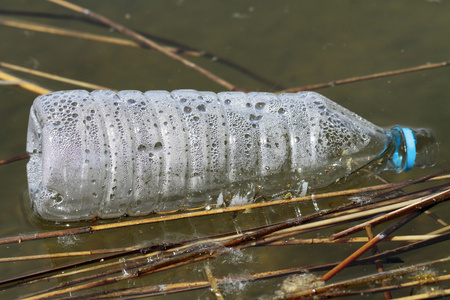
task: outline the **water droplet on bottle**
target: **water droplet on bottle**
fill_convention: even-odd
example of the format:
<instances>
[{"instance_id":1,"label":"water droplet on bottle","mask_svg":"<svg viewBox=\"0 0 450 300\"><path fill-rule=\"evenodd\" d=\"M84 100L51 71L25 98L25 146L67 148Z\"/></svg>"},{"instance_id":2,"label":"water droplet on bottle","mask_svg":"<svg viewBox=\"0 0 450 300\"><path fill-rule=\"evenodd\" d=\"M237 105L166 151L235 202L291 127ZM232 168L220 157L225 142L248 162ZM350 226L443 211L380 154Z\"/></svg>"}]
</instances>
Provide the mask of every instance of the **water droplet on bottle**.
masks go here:
<instances>
[{"instance_id":1,"label":"water droplet on bottle","mask_svg":"<svg viewBox=\"0 0 450 300\"><path fill-rule=\"evenodd\" d=\"M188 106L185 106L183 109L184 113L186 114L190 114L192 112L192 108Z\"/></svg>"},{"instance_id":2,"label":"water droplet on bottle","mask_svg":"<svg viewBox=\"0 0 450 300\"><path fill-rule=\"evenodd\" d=\"M201 104L197 106L197 110L201 112L206 112L206 108L205 105Z\"/></svg>"},{"instance_id":3,"label":"water droplet on bottle","mask_svg":"<svg viewBox=\"0 0 450 300\"><path fill-rule=\"evenodd\" d=\"M260 110L264 109L264 108L266 104L267 103L261 102L259 102L255 104L255 108L258 110Z\"/></svg>"},{"instance_id":4,"label":"water droplet on bottle","mask_svg":"<svg viewBox=\"0 0 450 300\"><path fill-rule=\"evenodd\" d=\"M257 115L250 114L250 122L254 124L259 122L262 118L264 116L260 115L256 116Z\"/></svg>"}]
</instances>

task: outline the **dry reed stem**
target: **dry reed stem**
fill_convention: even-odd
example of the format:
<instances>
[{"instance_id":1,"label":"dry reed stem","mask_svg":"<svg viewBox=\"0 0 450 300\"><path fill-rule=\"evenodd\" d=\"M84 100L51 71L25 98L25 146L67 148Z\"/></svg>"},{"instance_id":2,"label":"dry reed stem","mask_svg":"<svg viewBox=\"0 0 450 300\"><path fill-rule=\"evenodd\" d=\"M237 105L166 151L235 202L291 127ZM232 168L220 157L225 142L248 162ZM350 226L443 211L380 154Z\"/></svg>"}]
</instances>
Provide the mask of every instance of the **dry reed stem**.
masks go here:
<instances>
[{"instance_id":1,"label":"dry reed stem","mask_svg":"<svg viewBox=\"0 0 450 300\"><path fill-rule=\"evenodd\" d=\"M349 256L340 263L334 268L324 275L321 279L321 281L326 281L330 279L363 254L374 247L378 243L386 237L416 217L422 212L417 211L411 213L402 219L391 226L390 226L378 234L367 243ZM369 224L365 227L370 226Z\"/></svg>"},{"instance_id":2,"label":"dry reed stem","mask_svg":"<svg viewBox=\"0 0 450 300\"><path fill-rule=\"evenodd\" d=\"M281 238L285 238L319 228L323 228L345 223L362 218L386 212L410 204L414 204L417 200L412 200L402 203L398 203L384 207L382 207L356 213L349 213L348 215L340 216L333 218L322 220L290 227L277 231L276 234L272 234L268 235L264 240L266 242L270 242Z\"/></svg>"},{"instance_id":3,"label":"dry reed stem","mask_svg":"<svg viewBox=\"0 0 450 300\"><path fill-rule=\"evenodd\" d=\"M361 81L376 79L384 77L398 75L413 72L428 70L442 67L446 67L450 65L450 61L445 61L443 62L426 64L413 67L383 72L362 76L353 77L344 79L326 82L310 85L294 88L284 90L276 93L290 93L302 91L313 90L345 84Z\"/></svg>"},{"instance_id":4,"label":"dry reed stem","mask_svg":"<svg viewBox=\"0 0 450 300\"><path fill-rule=\"evenodd\" d=\"M275 241L264 244L264 246L278 246L291 245L314 244L324 244L347 243L366 243L369 241L368 237L356 237L352 238L345 238L337 239L333 240L329 238L324 238L296 239L294 238L286 240ZM426 240L430 238L437 237L437 234L430 235L405 235L399 236L387 237L382 241L389 242L413 242Z\"/></svg>"},{"instance_id":5,"label":"dry reed stem","mask_svg":"<svg viewBox=\"0 0 450 300\"><path fill-rule=\"evenodd\" d=\"M20 20L16 20L9 18L0 18L0 25L12 27L20 29L29 30L46 33L89 40L125 46L135 47L140 48L144 47L140 44L130 40L89 33L74 30L66 29L61 28L48 25L44 25L36 23L26 22ZM164 46L167 50L171 52L178 53L182 52L183 54L195 57L199 57L203 54L199 51L183 50L174 47Z\"/></svg>"},{"instance_id":6,"label":"dry reed stem","mask_svg":"<svg viewBox=\"0 0 450 300\"><path fill-rule=\"evenodd\" d=\"M433 213L429 211L424 211L424 213L432 218L438 223L444 227L446 227L450 225Z\"/></svg>"},{"instance_id":7,"label":"dry reed stem","mask_svg":"<svg viewBox=\"0 0 450 300\"><path fill-rule=\"evenodd\" d=\"M374 261L374 263L376 267L377 273L381 273L384 272L384 268L381 260L379 259ZM372 226L367 226L365 229L367 235L370 241L371 240L375 238L375 237L373 233ZM373 256L379 253L379 251L377 245L374 245L371 250ZM390 291L385 291L384 294L384 298L387 300L392 299L392 297ZM384 280L380 283L383 287L387 286L387 284Z\"/></svg>"},{"instance_id":8,"label":"dry reed stem","mask_svg":"<svg viewBox=\"0 0 450 300\"><path fill-rule=\"evenodd\" d=\"M205 264L205 270L204 268L206 276L211 287L211 291L218 300L224 300L224 298L218 286L216 278L214 277L210 268L209 265Z\"/></svg>"},{"instance_id":9,"label":"dry reed stem","mask_svg":"<svg viewBox=\"0 0 450 300\"><path fill-rule=\"evenodd\" d=\"M449 296L450 296L450 287L449 289L445 289L441 290L440 289L433 291L425 292L420 294L403 297L395 298L398 300L412 300L431 299L443 298ZM417 285L420 285L420 281L419 281ZM444 280L448 280L448 277L447 279ZM443 277L442 275L441 278Z\"/></svg>"},{"instance_id":10,"label":"dry reed stem","mask_svg":"<svg viewBox=\"0 0 450 300\"><path fill-rule=\"evenodd\" d=\"M133 246L131 247L126 247L110 249L98 249L82 251L71 252L55 253L48 254L30 255L26 256L6 257L0 257L0 263L21 261L36 260L49 259L62 258L82 256L86 256L115 253L135 251L143 247L141 246Z\"/></svg>"},{"instance_id":11,"label":"dry reed stem","mask_svg":"<svg viewBox=\"0 0 450 300\"><path fill-rule=\"evenodd\" d=\"M175 53L168 51L166 48L136 32L101 15L93 12L85 8L71 3L67 1L61 0L46 0L48 1L64 7L77 12L88 16L119 31L152 48L181 63L186 66L193 69L216 83L224 87L229 90L240 90L239 88L214 74L207 70L184 58Z\"/></svg>"},{"instance_id":12,"label":"dry reed stem","mask_svg":"<svg viewBox=\"0 0 450 300\"><path fill-rule=\"evenodd\" d=\"M30 74L44 78L50 79L56 81L62 82L78 86L86 88L91 89L110 90L110 88L77 80L72 79L56 75L51 74L44 72L22 67L4 62L0 62L0 67L8 68L9 69Z\"/></svg>"},{"instance_id":13,"label":"dry reed stem","mask_svg":"<svg viewBox=\"0 0 450 300\"><path fill-rule=\"evenodd\" d=\"M23 83L18 83L17 86L30 91L41 95L46 94L51 92L53 91L44 88L37 85L21 79L17 77L13 76L2 71L0 71L0 78L4 80L11 81L19 81Z\"/></svg>"},{"instance_id":14,"label":"dry reed stem","mask_svg":"<svg viewBox=\"0 0 450 300\"><path fill-rule=\"evenodd\" d=\"M339 238L348 235L363 229L365 227L370 225L372 226L381 222L385 222L392 219L403 215L415 210L420 210L427 206L432 205L445 200L450 196L450 190L445 190L429 196L423 197L418 201L414 203L408 205L402 208L400 208L392 212L355 226L348 229L332 235L330 239Z\"/></svg>"},{"instance_id":15,"label":"dry reed stem","mask_svg":"<svg viewBox=\"0 0 450 300\"><path fill-rule=\"evenodd\" d=\"M63 258L67 257L86 256L103 254L124 252L124 254L130 254L130 252L145 248L147 246L134 246L130 247L127 247L111 249L97 249L73 252L64 252L48 254L22 256L6 257L0 258L0 263L47 259ZM327 244L350 243L366 243L369 241L367 237L357 237L353 238L344 238L338 239L322 238L296 239L292 238L287 240L275 241L264 243L264 246L283 246L292 245L315 244ZM429 234L425 235L405 235L399 236L387 237L382 241L389 242L410 242L421 241L438 236L438 234Z\"/></svg>"},{"instance_id":16,"label":"dry reed stem","mask_svg":"<svg viewBox=\"0 0 450 300\"><path fill-rule=\"evenodd\" d=\"M0 85L5 85L3 86L10 85L16 85L24 83L26 83L25 81L21 80L17 81L5 80L0 80Z\"/></svg>"},{"instance_id":17,"label":"dry reed stem","mask_svg":"<svg viewBox=\"0 0 450 300\"><path fill-rule=\"evenodd\" d=\"M435 235L439 234L446 233L444 232L450 231L450 226L445 226L447 227L444 227L440 229L433 231L429 233L430 235L437 234Z\"/></svg>"}]
</instances>

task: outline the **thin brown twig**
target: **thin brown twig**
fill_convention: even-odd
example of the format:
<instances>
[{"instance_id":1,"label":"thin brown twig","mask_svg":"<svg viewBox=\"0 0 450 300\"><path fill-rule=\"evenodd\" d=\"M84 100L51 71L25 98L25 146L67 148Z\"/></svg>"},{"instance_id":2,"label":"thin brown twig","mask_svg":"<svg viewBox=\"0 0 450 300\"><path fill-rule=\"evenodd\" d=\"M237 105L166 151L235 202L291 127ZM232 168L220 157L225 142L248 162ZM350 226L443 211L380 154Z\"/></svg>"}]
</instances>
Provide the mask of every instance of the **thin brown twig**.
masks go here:
<instances>
[{"instance_id":1,"label":"thin brown twig","mask_svg":"<svg viewBox=\"0 0 450 300\"><path fill-rule=\"evenodd\" d=\"M29 154L23 154L21 155L20 155L6 159L2 160L0 160L0 166L3 165L18 161L29 158L30 157Z\"/></svg>"},{"instance_id":2,"label":"thin brown twig","mask_svg":"<svg viewBox=\"0 0 450 300\"><path fill-rule=\"evenodd\" d=\"M193 69L216 83L224 87L229 90L241 90L234 85L228 82L207 70L184 58L175 53L169 51L164 47L155 42L132 30L105 17L86 8L76 5L64 0L46 0L48 1L64 7L82 14L86 15L107 25L115 29L120 32L125 34L146 45L185 65L186 66Z\"/></svg>"},{"instance_id":3,"label":"thin brown twig","mask_svg":"<svg viewBox=\"0 0 450 300\"><path fill-rule=\"evenodd\" d=\"M321 281L326 281L330 279L347 266L356 259L369 250L382 240L387 236L393 232L413 219L420 214L420 211L414 212L410 214L386 229L381 232L367 243L363 246L353 253L334 268L324 275L321 279Z\"/></svg>"},{"instance_id":4,"label":"thin brown twig","mask_svg":"<svg viewBox=\"0 0 450 300\"><path fill-rule=\"evenodd\" d=\"M378 273L380 273L384 272L384 268L381 260L375 260L374 263L376 267ZM370 241L371 240L375 238L375 237L373 233L372 226L368 226L364 229L366 229L366 233ZM372 255L375 255L379 253L379 251L377 246L376 244L371 248ZM392 299L392 297L390 291L385 291L384 294L384 298L387 300ZM387 286L387 284L384 280L380 283L383 287Z\"/></svg>"},{"instance_id":5,"label":"thin brown twig","mask_svg":"<svg viewBox=\"0 0 450 300\"><path fill-rule=\"evenodd\" d=\"M354 77L326 82L315 84L294 88L292 88L277 92L278 93L290 93L302 91L315 90L328 87L332 87L345 84L374 79L390 76L398 75L413 72L428 70L442 67L446 67L450 65L450 61L445 61L443 62L426 64L408 68L401 69L390 71L381 72L368 75Z\"/></svg>"}]
</instances>

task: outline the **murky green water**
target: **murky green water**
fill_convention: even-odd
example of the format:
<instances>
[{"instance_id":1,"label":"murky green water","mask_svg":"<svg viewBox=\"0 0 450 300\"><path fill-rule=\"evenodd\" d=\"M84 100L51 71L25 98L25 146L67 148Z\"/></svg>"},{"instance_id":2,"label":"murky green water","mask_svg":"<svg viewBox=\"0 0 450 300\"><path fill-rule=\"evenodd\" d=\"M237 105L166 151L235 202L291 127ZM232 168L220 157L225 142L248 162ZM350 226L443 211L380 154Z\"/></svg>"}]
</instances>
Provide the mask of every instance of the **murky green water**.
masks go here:
<instances>
[{"instance_id":1,"label":"murky green water","mask_svg":"<svg viewBox=\"0 0 450 300\"><path fill-rule=\"evenodd\" d=\"M85 0L76 2L131 28L201 50L238 65L273 83L264 83L248 76L214 59L194 58L190 59L239 87L251 90L274 91L280 86L287 88L449 60L450 41L448 37L450 3L446 1L185 1L131 1L103 0L94 2ZM157 52L35 32L1 26L0 30L2 61L118 89L173 89L188 88L217 91L224 89L206 78ZM361 82L319 90L324 95L377 124L386 127L397 124L433 128L440 143L440 157L436 166L429 169L417 169L404 174L387 174L389 180L404 180L449 167L450 149L448 117L450 110L450 68L432 70ZM168 241L252 226L296 216L287 208L272 213L241 215L233 219L231 215L172 222L127 230L117 230L63 239L40 241L0 247L0 257L124 246L151 241ZM351 251L349 246L329 246L312 245L253 249L218 259L214 262L214 276L258 272L307 265L314 259L315 264L340 260ZM25 161L0 167L0 238L54 229L32 221L21 203L26 186ZM24 153L29 108L36 95L17 87L1 85L0 90L0 160ZM77 18L59 18L78 15L45 1L17 0L2 4L1 16L14 18L118 37L123 36ZM248 285L241 290L237 287L228 291L228 296L246 298L273 293L281 279ZM37 270L59 262L40 261L0 265L2 279L25 272ZM200 264L197 272L185 269L152 277L152 284L204 279ZM412 264L422 257L434 258L447 256L449 241L439 246L423 250L420 255L408 254L401 258ZM402 233L414 235L413 229L425 233L438 228L434 222L421 219ZM21 75L52 90L70 89L75 87L27 75ZM444 203L433 210L444 220L450 221L449 203ZM192 292L189 297L214 298L209 291ZM19 12L49 13L53 16L32 17ZM42 289L46 284L31 286L25 292ZM5 296L19 296L20 290L4 292ZM302 214L311 209L304 206Z\"/></svg>"}]
</instances>

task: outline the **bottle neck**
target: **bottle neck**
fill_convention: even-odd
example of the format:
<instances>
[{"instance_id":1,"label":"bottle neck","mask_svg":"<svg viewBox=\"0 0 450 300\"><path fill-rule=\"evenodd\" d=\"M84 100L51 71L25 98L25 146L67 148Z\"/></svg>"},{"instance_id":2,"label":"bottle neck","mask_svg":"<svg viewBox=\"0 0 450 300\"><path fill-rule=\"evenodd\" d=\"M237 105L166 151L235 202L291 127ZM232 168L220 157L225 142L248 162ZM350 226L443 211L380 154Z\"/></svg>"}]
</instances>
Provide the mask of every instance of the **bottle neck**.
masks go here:
<instances>
[{"instance_id":1,"label":"bottle neck","mask_svg":"<svg viewBox=\"0 0 450 300\"><path fill-rule=\"evenodd\" d=\"M413 167L420 167L431 166L436 163L438 150L436 140L432 132L426 129L413 129L397 126L391 129L386 131L386 143L385 150L380 156L388 155L386 169L390 170L394 170L398 172L408 171Z\"/></svg>"}]
</instances>

